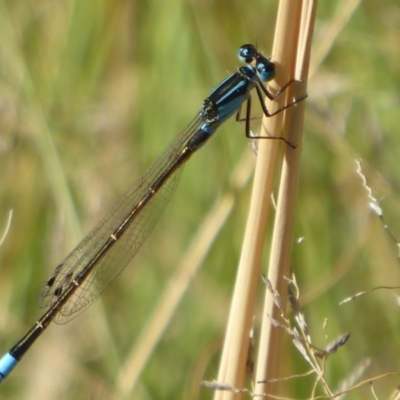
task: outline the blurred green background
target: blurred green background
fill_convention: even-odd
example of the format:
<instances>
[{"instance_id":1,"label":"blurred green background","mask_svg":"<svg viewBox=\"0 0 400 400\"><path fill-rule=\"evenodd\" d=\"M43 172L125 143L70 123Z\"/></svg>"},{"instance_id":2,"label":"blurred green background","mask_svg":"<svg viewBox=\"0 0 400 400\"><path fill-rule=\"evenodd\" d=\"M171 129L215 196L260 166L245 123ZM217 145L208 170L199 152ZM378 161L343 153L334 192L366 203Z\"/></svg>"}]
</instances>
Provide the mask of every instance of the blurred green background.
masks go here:
<instances>
[{"instance_id":1,"label":"blurred green background","mask_svg":"<svg viewBox=\"0 0 400 400\"><path fill-rule=\"evenodd\" d=\"M0 250L0 352L6 352L39 317L38 299L44 283L57 264L155 160L165 147L196 114L201 103L215 85L237 68L236 49L244 43L255 43L266 53L270 53L278 1L133 1L119 0L55 1L9 0L0 2L0 230L4 232L9 211L13 210L12 224ZM345 331L353 334L347 345L327 361L326 377L333 391L356 374L359 365L371 360L363 378L399 369L400 340L400 310L392 292L381 290L341 307L337 302L359 291L376 286L400 284L398 249L378 218L368 210L366 192L356 171L355 159L362 159L365 175L383 209L386 221L394 235L400 238L400 190L398 122L400 71L400 6L396 0L364 0L349 14L349 1L319 3L312 56L320 57L315 73L310 77L297 213L296 238L305 237L305 241L293 250L293 265L301 290L301 299L314 343L322 347ZM66 326L51 325L0 389L0 399L212 399L213 391L199 387L200 380L217 378L219 351L225 328L247 212L250 183L235 193L235 206L145 368L133 392L123 394L116 383L128 355L163 291L216 199L230 191L229 178L244 154L251 154L242 126L231 121L187 164L177 192L155 230L134 261L92 308ZM305 372L309 367L287 339L282 357L282 376ZM298 378L285 383L285 395L298 400L310 396L314 378ZM373 384L379 398L386 398L400 384L400 378L392 377ZM347 398L366 398L371 389L362 388ZM266 238L265 265L267 265L268 242ZM260 281L260 300L264 288Z\"/></svg>"}]
</instances>

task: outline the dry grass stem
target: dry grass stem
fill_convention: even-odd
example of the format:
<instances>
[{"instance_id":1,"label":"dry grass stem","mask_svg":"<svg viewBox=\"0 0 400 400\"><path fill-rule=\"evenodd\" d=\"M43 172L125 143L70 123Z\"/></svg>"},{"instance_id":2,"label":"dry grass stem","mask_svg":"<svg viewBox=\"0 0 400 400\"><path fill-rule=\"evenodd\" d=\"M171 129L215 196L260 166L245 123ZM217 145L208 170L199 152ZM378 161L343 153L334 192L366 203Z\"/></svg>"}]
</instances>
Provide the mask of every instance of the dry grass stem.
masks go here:
<instances>
[{"instance_id":1,"label":"dry grass stem","mask_svg":"<svg viewBox=\"0 0 400 400\"><path fill-rule=\"evenodd\" d=\"M259 140L259 149L251 203L233 297L218 378L218 382L226 383L235 387L243 387L245 376L245 369L250 330L254 313L254 307L256 287L259 277L266 225L269 211L272 186L277 160L279 141L275 140ZM303 2L282 1L280 4L273 55L273 59L277 66L277 73L276 82L279 88L295 77L295 67L302 8ZM285 125L289 129L288 118L292 113L291 108L273 118L264 118L262 136L273 136L277 137L281 136L282 118L286 120ZM300 152L299 146L295 149L285 145L285 161L291 168L283 169L287 172L293 168L293 163L297 169ZM289 258L291 242L291 230L287 228L288 222L282 225L278 221L277 226L286 230L286 265L289 265ZM281 95L275 106L280 108L292 101L293 95L293 84L288 88L286 97ZM283 194L280 190L280 203L285 198L292 205L295 197L293 192L296 185L291 184ZM242 394L226 391L217 391L214 399L223 400L238 398ZM261 359L266 353L268 340L262 340L257 371L266 371L266 367ZM300 136L287 129L289 142L296 145L302 140ZM302 117L298 116L294 125L302 126ZM292 178L286 178L286 182L297 182L297 174ZM304 101L295 108L304 110ZM303 30L307 24L312 29L312 23L302 23ZM274 249L275 261L278 252L276 244ZM278 235L282 235L284 231L280 230ZM305 72L300 78L307 77ZM264 330L262 335L268 337ZM264 391L256 390L257 394ZM283 209L281 204L278 211ZM274 284L278 279L273 279ZM261 373L257 372L257 378Z\"/></svg>"},{"instance_id":2,"label":"dry grass stem","mask_svg":"<svg viewBox=\"0 0 400 400\"><path fill-rule=\"evenodd\" d=\"M295 214L296 195L298 181L305 102L300 102L295 106L285 111L283 125L287 140L291 143L298 145L296 150L284 145L284 154L279 191L268 273L268 278L275 290L282 294L287 293L285 276L289 276ZM308 74L308 70L312 36L316 10L317 1L310 1L296 2L297 8L291 1L282 1L276 31L275 41L274 54L279 54L285 62L288 78L305 79ZM277 394L278 385L259 384L256 382L274 379L278 376L279 366L279 355L281 351L281 340L283 331L272 327L268 315L279 320L279 312L274 304L273 297L267 290L264 305L263 318L257 364L255 374L256 379L255 392ZM303 98L305 91L305 84L295 88L295 98ZM286 296L282 296L283 310L285 310Z\"/></svg>"}]
</instances>

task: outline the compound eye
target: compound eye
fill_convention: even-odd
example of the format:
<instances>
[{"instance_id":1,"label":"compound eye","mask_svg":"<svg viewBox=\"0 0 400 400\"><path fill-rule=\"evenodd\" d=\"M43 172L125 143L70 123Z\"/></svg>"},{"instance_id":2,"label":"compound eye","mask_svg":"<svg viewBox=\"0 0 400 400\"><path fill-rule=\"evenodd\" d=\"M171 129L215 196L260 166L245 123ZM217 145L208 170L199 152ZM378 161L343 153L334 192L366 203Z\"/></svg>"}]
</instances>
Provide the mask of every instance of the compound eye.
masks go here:
<instances>
[{"instance_id":1,"label":"compound eye","mask_svg":"<svg viewBox=\"0 0 400 400\"><path fill-rule=\"evenodd\" d=\"M256 64L256 71L260 79L265 82L272 80L275 76L275 64L266 59L263 60L265 61L260 61L260 57L259 57Z\"/></svg>"},{"instance_id":2,"label":"compound eye","mask_svg":"<svg viewBox=\"0 0 400 400\"><path fill-rule=\"evenodd\" d=\"M246 44L242 46L241 47L237 53L239 60L244 63L248 64L252 63L259 53L258 53L256 48L254 45L250 44Z\"/></svg>"}]
</instances>

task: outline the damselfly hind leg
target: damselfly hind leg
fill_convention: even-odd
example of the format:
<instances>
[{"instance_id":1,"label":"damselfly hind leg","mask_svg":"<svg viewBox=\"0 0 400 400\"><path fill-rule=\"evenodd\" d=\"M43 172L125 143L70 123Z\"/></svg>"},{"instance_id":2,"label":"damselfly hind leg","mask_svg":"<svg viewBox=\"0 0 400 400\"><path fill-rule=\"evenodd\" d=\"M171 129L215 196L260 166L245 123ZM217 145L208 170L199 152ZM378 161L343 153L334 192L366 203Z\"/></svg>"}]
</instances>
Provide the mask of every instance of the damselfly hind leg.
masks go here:
<instances>
[{"instance_id":1,"label":"damselfly hind leg","mask_svg":"<svg viewBox=\"0 0 400 400\"><path fill-rule=\"evenodd\" d=\"M280 90L276 95L272 95L268 90L262 83L261 81L258 81L255 87L263 112L264 116L270 117L274 116L285 110L306 99L307 95L287 105L273 112L270 112L264 102L263 94L267 96L271 100L275 100L288 88L290 84L303 82L305 80L291 80L283 87ZM245 122L245 133L247 138L254 139L277 139L282 140L288 145L293 148L298 147L288 142L284 137L278 136L256 136L252 134L250 127L250 121L254 119L261 118L261 115L255 116L251 116L251 97L247 100L246 109L246 113L244 117L241 116L241 107L237 110L236 117L236 122Z\"/></svg>"}]
</instances>

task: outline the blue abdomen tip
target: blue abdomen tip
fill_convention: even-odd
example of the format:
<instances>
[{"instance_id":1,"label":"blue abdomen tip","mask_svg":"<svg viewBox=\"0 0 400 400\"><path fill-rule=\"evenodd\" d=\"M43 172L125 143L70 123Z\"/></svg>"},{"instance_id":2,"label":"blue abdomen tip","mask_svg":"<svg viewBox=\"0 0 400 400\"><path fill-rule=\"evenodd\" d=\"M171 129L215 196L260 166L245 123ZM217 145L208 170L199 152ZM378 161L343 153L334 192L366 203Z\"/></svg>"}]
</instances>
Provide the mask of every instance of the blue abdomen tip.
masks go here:
<instances>
[{"instance_id":1,"label":"blue abdomen tip","mask_svg":"<svg viewBox=\"0 0 400 400\"><path fill-rule=\"evenodd\" d=\"M10 353L5 354L0 360L0 382L9 374L18 362L18 360L13 357Z\"/></svg>"}]
</instances>

